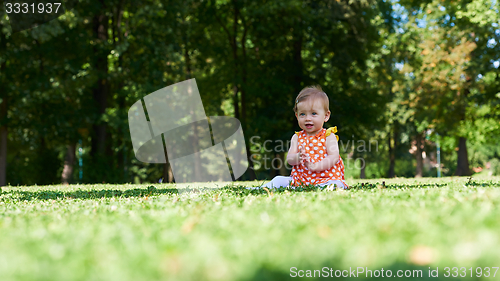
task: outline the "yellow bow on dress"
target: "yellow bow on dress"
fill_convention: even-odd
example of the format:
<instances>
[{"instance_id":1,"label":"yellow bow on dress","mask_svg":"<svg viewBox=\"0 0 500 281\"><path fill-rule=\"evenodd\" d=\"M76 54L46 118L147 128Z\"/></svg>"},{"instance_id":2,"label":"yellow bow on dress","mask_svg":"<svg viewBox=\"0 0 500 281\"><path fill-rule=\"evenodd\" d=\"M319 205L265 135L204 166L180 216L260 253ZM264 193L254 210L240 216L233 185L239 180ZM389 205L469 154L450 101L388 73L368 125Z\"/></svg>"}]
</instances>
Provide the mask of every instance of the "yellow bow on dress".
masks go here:
<instances>
[{"instance_id":1,"label":"yellow bow on dress","mask_svg":"<svg viewBox=\"0 0 500 281\"><path fill-rule=\"evenodd\" d=\"M326 132L325 136L328 137L331 133L335 133L333 134L337 133L337 127L335 126L336 127L331 127L326 130ZM338 142L339 138L336 134L336 136Z\"/></svg>"}]
</instances>

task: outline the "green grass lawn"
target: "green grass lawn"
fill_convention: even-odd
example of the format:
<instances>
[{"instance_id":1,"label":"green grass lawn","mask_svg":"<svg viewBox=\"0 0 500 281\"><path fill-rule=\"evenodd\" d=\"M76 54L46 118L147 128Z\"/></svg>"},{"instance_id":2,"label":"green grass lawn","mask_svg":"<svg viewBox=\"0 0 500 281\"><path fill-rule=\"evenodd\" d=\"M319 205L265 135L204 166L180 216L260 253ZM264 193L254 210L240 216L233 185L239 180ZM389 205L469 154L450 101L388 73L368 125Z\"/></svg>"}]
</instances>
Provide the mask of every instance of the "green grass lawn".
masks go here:
<instances>
[{"instance_id":1,"label":"green grass lawn","mask_svg":"<svg viewBox=\"0 0 500 281\"><path fill-rule=\"evenodd\" d=\"M356 180L348 182L354 189L333 191L309 190L267 192L262 190L246 190L242 186L256 186L257 182L240 182L218 189L190 190L178 193L177 186L165 184L141 185L91 185L4 187L0 196L0 280L121 280L290 280L300 270L324 270L321 274L335 274L335 270L356 270L360 268L396 275L399 269L401 274L422 271L423 278L403 278L407 280L429 279L429 269L438 269L439 280L500 280L500 272L492 267L500 267L500 177L475 179L459 178L425 179ZM455 274L452 268L457 267L457 273L468 277L446 278L446 267L450 267L450 275ZM218 187L200 184L196 187ZM482 278L476 277L481 269Z\"/></svg>"}]
</instances>

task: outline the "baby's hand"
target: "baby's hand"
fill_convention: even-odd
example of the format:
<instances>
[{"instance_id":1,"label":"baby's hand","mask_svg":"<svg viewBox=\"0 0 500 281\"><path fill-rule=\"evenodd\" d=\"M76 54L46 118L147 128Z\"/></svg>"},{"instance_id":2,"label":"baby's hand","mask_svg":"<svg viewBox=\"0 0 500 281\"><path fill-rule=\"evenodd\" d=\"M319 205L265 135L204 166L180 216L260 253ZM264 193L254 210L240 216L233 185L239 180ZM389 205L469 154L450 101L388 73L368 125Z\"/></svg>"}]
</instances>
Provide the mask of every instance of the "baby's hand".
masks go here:
<instances>
[{"instance_id":1,"label":"baby's hand","mask_svg":"<svg viewBox=\"0 0 500 281\"><path fill-rule=\"evenodd\" d=\"M301 164L305 164L308 160L309 162L309 156L306 154L304 149L300 147L298 157L299 157L299 161Z\"/></svg>"},{"instance_id":2,"label":"baby's hand","mask_svg":"<svg viewBox=\"0 0 500 281\"><path fill-rule=\"evenodd\" d=\"M316 167L317 167L317 163L312 163L311 160L310 156L302 149L299 152L299 153L301 156L301 163L305 165L309 171L315 171Z\"/></svg>"},{"instance_id":3,"label":"baby's hand","mask_svg":"<svg viewBox=\"0 0 500 281\"><path fill-rule=\"evenodd\" d=\"M312 172L316 172L316 170L318 165L317 163L313 163L309 161L307 161L306 160L305 165L309 171L310 170Z\"/></svg>"}]
</instances>

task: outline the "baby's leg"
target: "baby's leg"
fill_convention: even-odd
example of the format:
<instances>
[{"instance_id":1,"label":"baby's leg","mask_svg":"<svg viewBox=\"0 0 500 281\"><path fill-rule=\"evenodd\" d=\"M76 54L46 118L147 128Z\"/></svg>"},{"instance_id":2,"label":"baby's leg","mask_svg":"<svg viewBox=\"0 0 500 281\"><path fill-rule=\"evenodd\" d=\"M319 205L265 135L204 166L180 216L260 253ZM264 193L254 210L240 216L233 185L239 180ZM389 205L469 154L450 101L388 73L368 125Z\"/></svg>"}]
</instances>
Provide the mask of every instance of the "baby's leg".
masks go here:
<instances>
[{"instance_id":1,"label":"baby's leg","mask_svg":"<svg viewBox=\"0 0 500 281\"><path fill-rule=\"evenodd\" d=\"M277 176L274 178L269 182L261 186L261 188L264 187L269 188L276 188L287 187L292 179L290 176Z\"/></svg>"}]
</instances>

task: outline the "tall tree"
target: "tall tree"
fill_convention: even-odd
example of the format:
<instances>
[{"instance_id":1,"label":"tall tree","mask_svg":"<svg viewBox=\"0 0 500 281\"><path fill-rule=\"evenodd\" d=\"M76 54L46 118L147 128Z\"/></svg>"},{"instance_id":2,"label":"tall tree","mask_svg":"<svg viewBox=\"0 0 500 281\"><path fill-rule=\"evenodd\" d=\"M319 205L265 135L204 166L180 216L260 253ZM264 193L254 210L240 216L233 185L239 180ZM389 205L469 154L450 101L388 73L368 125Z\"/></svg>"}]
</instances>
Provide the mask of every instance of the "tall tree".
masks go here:
<instances>
[{"instance_id":1,"label":"tall tree","mask_svg":"<svg viewBox=\"0 0 500 281\"><path fill-rule=\"evenodd\" d=\"M7 84L5 72L6 70L6 57L2 56L0 58L0 94L1 92L0 100L1 98L0 107L0 187L6 185L7 157L7 137L8 133L7 118L7 108L8 96L6 86ZM0 13L0 54L6 54L7 45L7 41L6 36L4 32L3 13Z\"/></svg>"},{"instance_id":2,"label":"tall tree","mask_svg":"<svg viewBox=\"0 0 500 281\"><path fill-rule=\"evenodd\" d=\"M469 106L477 97L470 96L472 92L477 93L478 87L478 75L485 72L492 64L484 62L491 59L485 46L487 41L492 38L491 28L483 28L492 22L495 8L490 1L462 1L458 2L448 1L443 2L439 1L422 2L418 1L401 1L407 8L411 24L418 27L419 42L412 47L420 52L414 58L412 66L407 69L406 75L414 77L414 93L410 97L410 102L418 117L416 121L419 133L427 129L432 129L442 136L455 138L457 153L456 175L466 175L470 174L467 149L467 139L471 135L463 129L472 116L468 116Z\"/></svg>"}]
</instances>

